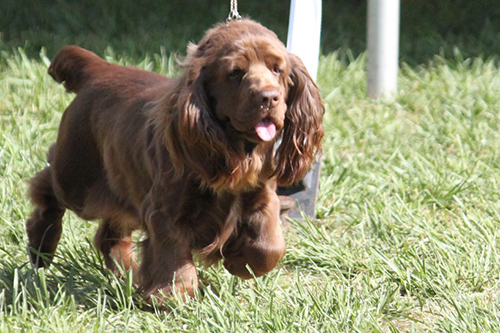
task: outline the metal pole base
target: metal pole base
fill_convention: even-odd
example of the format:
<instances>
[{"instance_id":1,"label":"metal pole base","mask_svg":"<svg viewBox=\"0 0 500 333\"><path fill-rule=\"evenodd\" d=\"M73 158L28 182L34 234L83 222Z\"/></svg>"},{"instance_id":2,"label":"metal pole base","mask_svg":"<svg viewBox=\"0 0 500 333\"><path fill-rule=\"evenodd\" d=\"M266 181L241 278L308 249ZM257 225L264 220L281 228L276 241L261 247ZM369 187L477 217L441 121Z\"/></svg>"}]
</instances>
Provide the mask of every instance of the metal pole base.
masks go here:
<instances>
[{"instance_id":1,"label":"metal pole base","mask_svg":"<svg viewBox=\"0 0 500 333\"><path fill-rule=\"evenodd\" d=\"M302 222L303 218L302 214L312 219L316 217L316 208L320 170L320 161L314 165L313 169L309 172L303 180L298 183L288 187L279 187L277 191L280 200L281 208L281 219L283 223L287 223L289 219L296 219Z\"/></svg>"}]
</instances>

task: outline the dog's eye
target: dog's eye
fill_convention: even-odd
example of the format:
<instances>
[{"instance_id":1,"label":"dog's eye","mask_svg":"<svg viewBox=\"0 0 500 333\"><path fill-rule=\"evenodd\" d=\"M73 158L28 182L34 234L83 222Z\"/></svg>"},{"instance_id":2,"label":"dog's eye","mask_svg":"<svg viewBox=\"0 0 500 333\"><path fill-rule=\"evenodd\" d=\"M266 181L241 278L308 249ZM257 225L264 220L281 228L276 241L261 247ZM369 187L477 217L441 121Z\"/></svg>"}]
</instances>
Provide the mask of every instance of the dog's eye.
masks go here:
<instances>
[{"instance_id":1,"label":"dog's eye","mask_svg":"<svg viewBox=\"0 0 500 333\"><path fill-rule=\"evenodd\" d=\"M245 71L239 68L237 68L233 70L229 73L229 77L231 80L240 81L241 81L244 75L246 74Z\"/></svg>"},{"instance_id":2,"label":"dog's eye","mask_svg":"<svg viewBox=\"0 0 500 333\"><path fill-rule=\"evenodd\" d=\"M272 71L274 74L281 75L281 71L278 65L274 65L272 69Z\"/></svg>"}]
</instances>

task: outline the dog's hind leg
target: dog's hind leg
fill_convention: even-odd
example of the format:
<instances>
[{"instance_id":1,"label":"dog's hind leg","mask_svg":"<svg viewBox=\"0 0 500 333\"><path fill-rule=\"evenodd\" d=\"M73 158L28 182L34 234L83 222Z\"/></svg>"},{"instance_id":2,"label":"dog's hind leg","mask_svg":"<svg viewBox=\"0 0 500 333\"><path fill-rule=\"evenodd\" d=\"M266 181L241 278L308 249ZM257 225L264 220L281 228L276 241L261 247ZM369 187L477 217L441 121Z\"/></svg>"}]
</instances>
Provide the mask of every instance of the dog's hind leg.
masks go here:
<instances>
[{"instance_id":1,"label":"dog's hind leg","mask_svg":"<svg viewBox=\"0 0 500 333\"><path fill-rule=\"evenodd\" d=\"M28 236L28 249L31 262L36 267L46 267L50 265L62 232L62 220L65 210L58 201L55 195L52 182L52 168L49 166L34 176L31 180L29 190L29 195L35 208L30 217L26 223L26 229Z\"/></svg>"}]
</instances>

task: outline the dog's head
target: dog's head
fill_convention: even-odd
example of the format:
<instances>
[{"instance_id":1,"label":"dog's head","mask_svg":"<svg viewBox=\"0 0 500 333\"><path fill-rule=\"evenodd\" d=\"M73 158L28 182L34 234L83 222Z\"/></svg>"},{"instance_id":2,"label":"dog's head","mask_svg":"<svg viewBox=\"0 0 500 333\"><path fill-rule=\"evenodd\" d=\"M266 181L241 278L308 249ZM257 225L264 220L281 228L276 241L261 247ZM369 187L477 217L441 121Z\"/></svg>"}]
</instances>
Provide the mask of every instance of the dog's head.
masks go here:
<instances>
[{"instance_id":1,"label":"dog's head","mask_svg":"<svg viewBox=\"0 0 500 333\"><path fill-rule=\"evenodd\" d=\"M299 58L288 52L283 44L274 33L257 23L250 20L242 20L220 25L208 31L199 44L189 46L185 73L183 79L184 86L179 97L183 112L177 132L183 141L199 150L214 151L208 155L217 156L216 151L226 150L237 142L245 142L245 147L271 146L281 137L281 142L276 154L274 173L280 185L290 184L299 180L305 175L314 159L315 154L320 148L320 142L323 135L322 120L324 110L319 91ZM187 153L185 147L181 151Z\"/></svg>"}]
</instances>

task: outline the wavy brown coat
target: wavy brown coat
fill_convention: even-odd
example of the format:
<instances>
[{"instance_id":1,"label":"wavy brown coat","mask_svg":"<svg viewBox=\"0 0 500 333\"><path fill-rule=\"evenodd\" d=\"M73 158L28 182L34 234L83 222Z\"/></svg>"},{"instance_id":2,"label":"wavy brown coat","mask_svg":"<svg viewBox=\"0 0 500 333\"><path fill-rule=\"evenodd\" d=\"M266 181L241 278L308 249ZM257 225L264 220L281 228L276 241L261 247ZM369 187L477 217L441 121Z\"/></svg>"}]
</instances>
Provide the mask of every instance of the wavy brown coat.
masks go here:
<instances>
[{"instance_id":1,"label":"wavy brown coat","mask_svg":"<svg viewBox=\"0 0 500 333\"><path fill-rule=\"evenodd\" d=\"M189 45L184 74L179 79L171 79L152 72L108 63L89 51L73 46L64 47L54 58L48 73L76 96L63 115L56 143L49 151L49 165L32 179L29 193L35 208L27 224L31 260L38 268L49 265L61 235L63 214L68 208L84 219L101 221L94 241L109 268L115 270L117 264L133 269L136 281L147 296L161 292L170 295L173 286L192 295L198 284L192 253L197 252L208 265L223 259L225 268L231 273L244 278L252 277L247 265L257 277L272 270L286 251L279 219L280 202L275 192L277 185L292 184L303 178L313 162L323 136L322 119L324 111L319 92L299 58L288 52L273 32L250 20L218 25L209 31L198 45ZM135 262L131 233L139 229L145 232L140 265ZM277 140L281 141L275 153L274 147Z\"/></svg>"}]
</instances>

